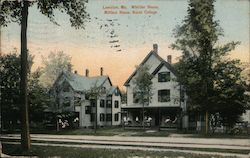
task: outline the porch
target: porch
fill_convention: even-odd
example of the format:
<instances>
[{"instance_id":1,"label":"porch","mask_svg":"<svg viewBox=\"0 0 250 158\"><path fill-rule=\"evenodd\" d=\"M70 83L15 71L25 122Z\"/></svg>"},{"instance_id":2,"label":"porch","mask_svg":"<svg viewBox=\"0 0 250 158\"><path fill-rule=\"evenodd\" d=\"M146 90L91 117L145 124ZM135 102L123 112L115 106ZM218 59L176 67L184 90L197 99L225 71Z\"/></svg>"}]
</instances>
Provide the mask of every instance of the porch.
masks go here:
<instances>
[{"instance_id":1,"label":"porch","mask_svg":"<svg viewBox=\"0 0 250 158\"><path fill-rule=\"evenodd\" d=\"M181 127L181 120L180 116L181 112L181 108L177 107L144 107L144 121L143 120L143 108L139 107L134 108L128 107L124 107L122 113L122 125L126 128L138 128L153 129L155 128L163 130L176 130ZM144 122L144 126L143 123Z\"/></svg>"}]
</instances>

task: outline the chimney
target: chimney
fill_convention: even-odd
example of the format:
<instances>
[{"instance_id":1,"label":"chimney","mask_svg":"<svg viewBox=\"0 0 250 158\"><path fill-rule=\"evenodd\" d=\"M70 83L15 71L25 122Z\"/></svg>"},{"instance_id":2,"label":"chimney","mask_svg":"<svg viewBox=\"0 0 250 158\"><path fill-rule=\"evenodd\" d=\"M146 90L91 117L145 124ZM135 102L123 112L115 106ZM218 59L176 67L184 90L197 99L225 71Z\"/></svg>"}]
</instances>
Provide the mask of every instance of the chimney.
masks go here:
<instances>
[{"instance_id":1,"label":"chimney","mask_svg":"<svg viewBox=\"0 0 250 158\"><path fill-rule=\"evenodd\" d=\"M170 64L172 64L172 57L173 56L169 55L167 57L167 62Z\"/></svg>"},{"instance_id":2,"label":"chimney","mask_svg":"<svg viewBox=\"0 0 250 158\"><path fill-rule=\"evenodd\" d=\"M89 77L89 71L90 70L86 69L85 74L86 77Z\"/></svg>"},{"instance_id":3,"label":"chimney","mask_svg":"<svg viewBox=\"0 0 250 158\"><path fill-rule=\"evenodd\" d=\"M101 67L100 70L100 75L103 76L103 67Z\"/></svg>"},{"instance_id":4,"label":"chimney","mask_svg":"<svg viewBox=\"0 0 250 158\"><path fill-rule=\"evenodd\" d=\"M75 69L74 73L77 74L77 71Z\"/></svg>"},{"instance_id":5,"label":"chimney","mask_svg":"<svg viewBox=\"0 0 250 158\"><path fill-rule=\"evenodd\" d=\"M158 53L158 45L157 44L153 44L153 51L156 53Z\"/></svg>"}]
</instances>

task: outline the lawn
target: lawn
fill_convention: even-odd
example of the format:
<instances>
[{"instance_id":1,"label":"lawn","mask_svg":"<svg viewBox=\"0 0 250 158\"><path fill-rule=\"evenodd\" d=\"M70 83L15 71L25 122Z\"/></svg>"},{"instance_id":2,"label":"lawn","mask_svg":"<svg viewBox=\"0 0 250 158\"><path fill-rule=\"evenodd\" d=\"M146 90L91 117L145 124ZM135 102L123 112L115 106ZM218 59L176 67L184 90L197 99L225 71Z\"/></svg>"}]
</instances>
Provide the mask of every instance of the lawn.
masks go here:
<instances>
[{"instance_id":1,"label":"lawn","mask_svg":"<svg viewBox=\"0 0 250 158\"><path fill-rule=\"evenodd\" d=\"M51 134L68 135L87 135L106 136L113 136L117 135L122 136L152 136L161 137L159 136L165 137L169 136L169 132L165 131L150 130L136 129L126 129L114 127L111 127L107 128L98 128L96 132L94 131L96 130L87 128L75 129L65 129L58 131L53 130L49 131L34 131L31 133L42 134Z\"/></svg>"},{"instance_id":2,"label":"lawn","mask_svg":"<svg viewBox=\"0 0 250 158\"><path fill-rule=\"evenodd\" d=\"M194 132L185 132L185 133L181 131L158 131L158 129L140 129L142 128L134 129L126 129L119 127L107 127L105 128L101 128L97 129L96 134L94 129L85 128L75 129L65 129L58 131L53 130L47 131L34 131L31 133L47 134L51 134L70 135L87 135L106 136L113 136L117 135L122 136L144 136L163 137L167 137L172 135L173 134L179 134L179 135L184 137L201 138L219 138L224 139L222 138L241 139L250 139L250 134L237 134L239 135L228 134L222 133L206 134Z\"/></svg>"},{"instance_id":3,"label":"lawn","mask_svg":"<svg viewBox=\"0 0 250 158\"><path fill-rule=\"evenodd\" d=\"M31 156L46 157L55 157L55 156L63 158L212 158L210 157L218 158L222 158L222 156L207 155L195 154L190 154L178 152L174 152L148 151L135 150L107 149L89 149L85 148L67 147L56 147L36 146L32 146L30 152L22 152L20 145L4 144L3 145L3 152L6 154L14 156L17 155Z\"/></svg>"}]
</instances>

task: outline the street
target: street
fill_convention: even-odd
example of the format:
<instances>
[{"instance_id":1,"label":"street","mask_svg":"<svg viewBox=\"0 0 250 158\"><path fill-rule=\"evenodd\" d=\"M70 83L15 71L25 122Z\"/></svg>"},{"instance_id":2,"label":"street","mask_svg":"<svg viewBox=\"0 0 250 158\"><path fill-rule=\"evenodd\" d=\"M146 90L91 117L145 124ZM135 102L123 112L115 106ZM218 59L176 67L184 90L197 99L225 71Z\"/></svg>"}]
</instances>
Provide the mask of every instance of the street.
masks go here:
<instances>
[{"instance_id":1,"label":"street","mask_svg":"<svg viewBox=\"0 0 250 158\"><path fill-rule=\"evenodd\" d=\"M228 153L224 152L222 153L216 151L221 150L239 150L250 151L250 139L233 139L225 138L221 139L215 138L210 139L200 138L174 137L144 137L106 136L98 136L76 135L59 135L37 134L31 134L32 145L53 146L75 147L88 148L97 148L120 149L128 149L162 151L174 151L191 153L210 154L222 155L227 156L248 157L248 155L244 154ZM3 140L19 140L21 135L13 134L9 134L7 135L2 135L1 138ZM210 150L209 153L205 150ZM15 142L8 142L11 143L17 143Z\"/></svg>"}]
</instances>

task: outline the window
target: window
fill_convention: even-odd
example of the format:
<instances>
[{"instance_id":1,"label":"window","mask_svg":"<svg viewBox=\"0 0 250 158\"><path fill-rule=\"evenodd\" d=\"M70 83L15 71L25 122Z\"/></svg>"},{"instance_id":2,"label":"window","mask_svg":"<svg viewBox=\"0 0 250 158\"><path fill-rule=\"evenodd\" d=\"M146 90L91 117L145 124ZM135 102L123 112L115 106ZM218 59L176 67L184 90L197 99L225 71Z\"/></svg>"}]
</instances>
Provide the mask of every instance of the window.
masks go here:
<instances>
[{"instance_id":1,"label":"window","mask_svg":"<svg viewBox=\"0 0 250 158\"><path fill-rule=\"evenodd\" d=\"M90 121L93 122L94 122L95 118L95 114L93 113L91 113Z\"/></svg>"},{"instance_id":2,"label":"window","mask_svg":"<svg viewBox=\"0 0 250 158\"><path fill-rule=\"evenodd\" d=\"M106 93L106 87L102 87L101 89L101 93L104 94Z\"/></svg>"},{"instance_id":3,"label":"window","mask_svg":"<svg viewBox=\"0 0 250 158\"><path fill-rule=\"evenodd\" d=\"M112 108L112 100L106 100L106 108Z\"/></svg>"},{"instance_id":4,"label":"window","mask_svg":"<svg viewBox=\"0 0 250 158\"><path fill-rule=\"evenodd\" d=\"M105 105L105 100L101 99L100 102L100 107L104 107Z\"/></svg>"},{"instance_id":5,"label":"window","mask_svg":"<svg viewBox=\"0 0 250 158\"><path fill-rule=\"evenodd\" d=\"M169 102L170 100L170 90L165 90L167 89L163 90L159 90L158 93L158 101L161 102Z\"/></svg>"},{"instance_id":6,"label":"window","mask_svg":"<svg viewBox=\"0 0 250 158\"><path fill-rule=\"evenodd\" d=\"M139 103L139 100L138 93L134 92L133 95L133 103Z\"/></svg>"},{"instance_id":7,"label":"window","mask_svg":"<svg viewBox=\"0 0 250 158\"><path fill-rule=\"evenodd\" d=\"M115 103L115 108L119 108L119 101L116 100Z\"/></svg>"},{"instance_id":8,"label":"window","mask_svg":"<svg viewBox=\"0 0 250 158\"><path fill-rule=\"evenodd\" d=\"M115 115L115 121L119 121L119 114L117 112Z\"/></svg>"},{"instance_id":9,"label":"window","mask_svg":"<svg viewBox=\"0 0 250 158\"><path fill-rule=\"evenodd\" d=\"M85 114L91 114L91 107L89 106L85 106Z\"/></svg>"},{"instance_id":10,"label":"window","mask_svg":"<svg viewBox=\"0 0 250 158\"><path fill-rule=\"evenodd\" d=\"M170 72L160 72L162 73L158 73L158 82L166 82L170 81Z\"/></svg>"},{"instance_id":11,"label":"window","mask_svg":"<svg viewBox=\"0 0 250 158\"><path fill-rule=\"evenodd\" d=\"M100 122L104 122L105 120L105 114L104 113L100 113Z\"/></svg>"},{"instance_id":12,"label":"window","mask_svg":"<svg viewBox=\"0 0 250 158\"><path fill-rule=\"evenodd\" d=\"M112 121L112 115L110 114L106 114L106 121Z\"/></svg>"}]
</instances>

